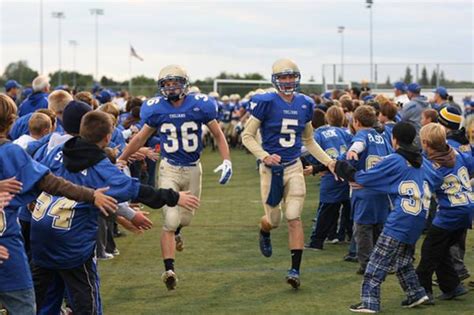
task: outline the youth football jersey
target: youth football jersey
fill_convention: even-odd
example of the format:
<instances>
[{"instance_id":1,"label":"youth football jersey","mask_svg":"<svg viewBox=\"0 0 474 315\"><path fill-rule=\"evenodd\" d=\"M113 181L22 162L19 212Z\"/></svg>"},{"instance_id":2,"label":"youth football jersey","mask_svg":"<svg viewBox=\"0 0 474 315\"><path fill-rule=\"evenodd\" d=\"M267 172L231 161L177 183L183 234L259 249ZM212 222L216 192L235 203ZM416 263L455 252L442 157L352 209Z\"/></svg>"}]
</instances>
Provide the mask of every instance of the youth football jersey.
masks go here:
<instances>
[{"instance_id":1,"label":"youth football jersey","mask_svg":"<svg viewBox=\"0 0 474 315\"><path fill-rule=\"evenodd\" d=\"M171 165L187 166L192 165L198 161L203 147L202 140L202 125L207 124L217 118L217 106L214 100L202 94L189 94L185 98L181 106L175 107L162 97L155 97L143 103L140 116L144 122L151 127L157 129L160 138L161 150L161 154Z\"/></svg>"},{"instance_id":2,"label":"youth football jersey","mask_svg":"<svg viewBox=\"0 0 474 315\"><path fill-rule=\"evenodd\" d=\"M303 94L295 93L292 101L288 103L281 98L278 93L267 93L253 96L251 100L252 115L261 122L260 130L262 138L262 145L264 150L270 154L278 154L281 158L281 163L286 163L294 160L300 157L302 144L302 133L307 123L311 121L312 117L314 102L311 98Z\"/></svg>"},{"instance_id":3,"label":"youth football jersey","mask_svg":"<svg viewBox=\"0 0 474 315\"><path fill-rule=\"evenodd\" d=\"M43 192L38 198L36 206L32 214L31 225L31 245L33 262L41 267L55 269L67 269L79 266L85 262L93 253L96 243L99 209L93 205L85 202L77 202L64 197L52 196ZM113 197L120 203L138 197L139 183L137 179L128 177L124 174L106 158L94 165L79 172L71 172L64 166L62 152L63 144L54 149L42 160L42 164L47 165L56 176L62 177L76 184L94 189L105 187L110 187L106 194Z\"/></svg>"},{"instance_id":4,"label":"youth football jersey","mask_svg":"<svg viewBox=\"0 0 474 315\"><path fill-rule=\"evenodd\" d=\"M36 188L36 184L49 172L49 169L33 160L20 146L12 143L6 143L0 146L0 180L2 180L14 177L23 183L22 191L11 200L9 205L0 212L0 245L6 247L9 252L9 258L0 265L0 292L12 291L33 288L30 270L25 251L20 226L18 220L18 208L35 200L39 192Z\"/></svg>"}]
</instances>

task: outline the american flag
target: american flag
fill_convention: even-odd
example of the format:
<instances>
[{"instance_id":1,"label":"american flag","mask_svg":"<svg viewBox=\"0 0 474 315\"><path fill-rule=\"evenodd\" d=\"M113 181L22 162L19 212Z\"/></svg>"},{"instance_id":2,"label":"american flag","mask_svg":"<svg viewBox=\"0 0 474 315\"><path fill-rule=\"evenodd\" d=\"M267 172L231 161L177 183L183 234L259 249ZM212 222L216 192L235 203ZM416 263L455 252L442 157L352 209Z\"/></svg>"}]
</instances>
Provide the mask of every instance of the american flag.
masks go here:
<instances>
[{"instance_id":1,"label":"american flag","mask_svg":"<svg viewBox=\"0 0 474 315\"><path fill-rule=\"evenodd\" d=\"M142 61L144 61L144 59L138 55L133 47L134 46L130 46L130 54L132 57L136 57L138 59Z\"/></svg>"}]
</instances>

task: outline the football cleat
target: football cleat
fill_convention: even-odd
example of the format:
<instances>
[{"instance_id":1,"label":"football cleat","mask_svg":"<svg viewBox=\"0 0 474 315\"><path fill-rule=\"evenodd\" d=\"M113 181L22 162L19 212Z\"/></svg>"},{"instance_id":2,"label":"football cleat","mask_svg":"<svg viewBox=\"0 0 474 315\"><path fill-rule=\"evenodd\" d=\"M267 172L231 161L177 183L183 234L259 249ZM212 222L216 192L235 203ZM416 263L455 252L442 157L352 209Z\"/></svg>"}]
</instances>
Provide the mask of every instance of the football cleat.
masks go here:
<instances>
[{"instance_id":1,"label":"football cleat","mask_svg":"<svg viewBox=\"0 0 474 315\"><path fill-rule=\"evenodd\" d=\"M168 270L163 273L161 277L162 280L165 284L168 290L174 290L178 281L178 279L176 275L173 270Z\"/></svg>"},{"instance_id":2,"label":"football cleat","mask_svg":"<svg viewBox=\"0 0 474 315\"><path fill-rule=\"evenodd\" d=\"M267 257L271 257L272 255L272 248L271 239L270 235L266 236L259 232L260 239L259 240L260 250L263 256Z\"/></svg>"},{"instance_id":3,"label":"football cleat","mask_svg":"<svg viewBox=\"0 0 474 315\"><path fill-rule=\"evenodd\" d=\"M183 251L184 247L184 240L181 234L177 234L175 235L175 239L176 247L175 245L176 250L180 252Z\"/></svg>"},{"instance_id":4,"label":"football cleat","mask_svg":"<svg viewBox=\"0 0 474 315\"><path fill-rule=\"evenodd\" d=\"M291 285L294 289L298 289L300 285L299 271L295 269L290 269L287 274L286 279L287 283Z\"/></svg>"}]
</instances>

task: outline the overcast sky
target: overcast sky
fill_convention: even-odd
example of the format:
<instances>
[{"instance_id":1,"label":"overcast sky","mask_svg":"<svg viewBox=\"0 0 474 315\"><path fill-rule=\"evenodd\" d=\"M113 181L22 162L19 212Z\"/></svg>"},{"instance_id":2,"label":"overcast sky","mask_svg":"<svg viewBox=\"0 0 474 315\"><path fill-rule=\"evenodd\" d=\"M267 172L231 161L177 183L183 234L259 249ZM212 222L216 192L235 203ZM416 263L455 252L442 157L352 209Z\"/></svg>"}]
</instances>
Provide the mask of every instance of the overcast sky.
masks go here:
<instances>
[{"instance_id":1,"label":"overcast sky","mask_svg":"<svg viewBox=\"0 0 474 315\"><path fill-rule=\"evenodd\" d=\"M128 78L129 45L132 44L144 62L134 59L132 63L133 76L141 74L156 78L160 68L171 63L183 64L187 69L192 79L214 76L223 71L243 73L259 72L269 77L272 61L282 57L290 57L299 64L305 81L312 77L321 82L322 64L340 63L341 49L341 36L336 32L339 25L345 26L345 79L369 78L368 66L352 66L348 64L369 63L369 13L364 0L326 1L191 1L84 1L72 0L52 1L44 0L44 69L47 74L58 69L58 20L51 17L52 11L63 11L66 17L62 22L62 65L65 70L72 70L72 49L67 41L76 40L79 44L77 51L77 69L84 73L94 74L95 64L94 17L90 15L89 8L102 8L105 14L99 18L99 74L123 80ZM374 63L474 63L474 13L472 0L428 1L404 0L374 0L373 13L374 37ZM40 70L39 47L39 1L18 1L0 0L0 73L4 71L6 64L20 59L27 60L30 66ZM472 65L442 66L448 78L474 80L474 69ZM384 81L389 73L393 80L403 75L405 66L379 65L379 81ZM326 74L332 76L332 71L326 66ZM435 67L428 65L430 71Z\"/></svg>"}]
</instances>

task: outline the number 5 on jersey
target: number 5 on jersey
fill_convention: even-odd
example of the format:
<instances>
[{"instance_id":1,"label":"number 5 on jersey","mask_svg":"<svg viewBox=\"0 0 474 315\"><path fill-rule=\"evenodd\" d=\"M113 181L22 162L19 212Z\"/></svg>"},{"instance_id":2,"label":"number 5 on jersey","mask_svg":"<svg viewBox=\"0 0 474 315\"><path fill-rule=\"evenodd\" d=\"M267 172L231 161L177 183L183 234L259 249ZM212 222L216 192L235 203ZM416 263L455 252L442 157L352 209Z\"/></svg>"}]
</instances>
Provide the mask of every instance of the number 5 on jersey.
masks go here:
<instances>
[{"instance_id":1,"label":"number 5 on jersey","mask_svg":"<svg viewBox=\"0 0 474 315\"><path fill-rule=\"evenodd\" d=\"M199 144L198 139L198 135L195 133L198 129L198 125L194 122L186 122L182 124L180 129L181 137L182 147L185 152L191 153L196 151ZM176 126L170 123L163 123L160 129L160 133L167 134L167 142L163 145L164 149L167 153L173 153L179 151L179 141L178 134Z\"/></svg>"},{"instance_id":2,"label":"number 5 on jersey","mask_svg":"<svg viewBox=\"0 0 474 315\"><path fill-rule=\"evenodd\" d=\"M290 128L290 127L294 127L293 128L298 126L298 120L296 119L288 119L284 118L282 121L281 132L281 134L286 136L279 139L279 143L283 148L293 147L295 144L296 135L296 131L295 130Z\"/></svg>"}]
</instances>

